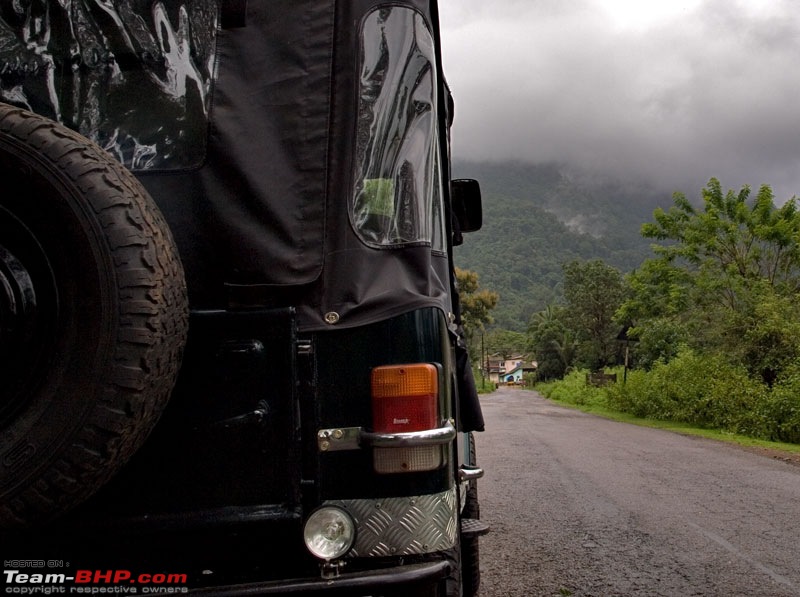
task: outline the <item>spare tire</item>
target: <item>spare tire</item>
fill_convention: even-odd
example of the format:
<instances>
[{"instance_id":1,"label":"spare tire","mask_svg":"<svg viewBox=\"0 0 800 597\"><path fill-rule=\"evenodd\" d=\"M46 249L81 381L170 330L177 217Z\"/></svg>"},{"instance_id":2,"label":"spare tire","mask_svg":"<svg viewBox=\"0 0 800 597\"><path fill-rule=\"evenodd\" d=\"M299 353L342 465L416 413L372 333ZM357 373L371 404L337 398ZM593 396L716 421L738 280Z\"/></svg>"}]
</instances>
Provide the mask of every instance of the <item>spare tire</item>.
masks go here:
<instances>
[{"instance_id":1,"label":"spare tire","mask_svg":"<svg viewBox=\"0 0 800 597\"><path fill-rule=\"evenodd\" d=\"M137 179L102 149L58 123L20 109L0 103L0 178L3 182L0 209L0 528L41 524L88 498L118 470L145 440L167 402L178 372L188 326L186 286L178 253L166 223L154 203Z\"/></svg>"}]
</instances>

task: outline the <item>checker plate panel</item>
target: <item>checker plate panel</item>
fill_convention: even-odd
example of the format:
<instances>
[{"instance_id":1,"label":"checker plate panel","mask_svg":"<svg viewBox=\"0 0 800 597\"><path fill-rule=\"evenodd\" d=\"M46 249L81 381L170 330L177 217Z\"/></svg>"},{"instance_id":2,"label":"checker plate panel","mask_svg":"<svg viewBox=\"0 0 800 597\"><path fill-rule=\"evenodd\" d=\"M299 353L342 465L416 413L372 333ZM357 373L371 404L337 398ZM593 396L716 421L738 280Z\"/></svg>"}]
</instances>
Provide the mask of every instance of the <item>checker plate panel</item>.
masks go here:
<instances>
[{"instance_id":1,"label":"checker plate panel","mask_svg":"<svg viewBox=\"0 0 800 597\"><path fill-rule=\"evenodd\" d=\"M347 511L355 520L357 531L355 544L348 557L373 557L430 553L454 547L458 528L456 511L457 505L455 487L442 493L422 496L357 500L341 500L327 501L324 505L337 506Z\"/></svg>"}]
</instances>

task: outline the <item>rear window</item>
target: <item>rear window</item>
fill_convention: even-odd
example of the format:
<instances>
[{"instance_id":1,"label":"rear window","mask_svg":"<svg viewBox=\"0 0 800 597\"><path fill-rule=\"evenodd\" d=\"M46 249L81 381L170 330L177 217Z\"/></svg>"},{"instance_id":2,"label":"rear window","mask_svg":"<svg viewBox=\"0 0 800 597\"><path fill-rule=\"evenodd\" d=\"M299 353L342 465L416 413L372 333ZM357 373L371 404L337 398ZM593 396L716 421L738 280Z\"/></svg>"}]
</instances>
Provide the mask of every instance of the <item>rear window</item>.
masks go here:
<instances>
[{"instance_id":1,"label":"rear window","mask_svg":"<svg viewBox=\"0 0 800 597\"><path fill-rule=\"evenodd\" d=\"M434 250L445 251L442 200L442 170L438 131L437 96L438 85L433 37L422 16L411 8L392 6L377 9L367 15L362 22L361 36L354 186L351 214L354 227L362 240L371 246L388 247L413 243L430 244Z\"/></svg>"}]
</instances>

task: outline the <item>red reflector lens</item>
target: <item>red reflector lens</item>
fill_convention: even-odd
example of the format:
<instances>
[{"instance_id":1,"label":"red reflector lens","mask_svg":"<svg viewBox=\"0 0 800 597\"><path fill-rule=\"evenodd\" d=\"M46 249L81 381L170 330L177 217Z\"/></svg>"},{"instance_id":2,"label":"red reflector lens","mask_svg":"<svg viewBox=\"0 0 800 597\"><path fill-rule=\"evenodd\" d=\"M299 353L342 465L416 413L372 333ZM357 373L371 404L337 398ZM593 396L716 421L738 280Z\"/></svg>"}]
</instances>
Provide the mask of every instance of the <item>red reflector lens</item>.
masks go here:
<instances>
[{"instance_id":1,"label":"red reflector lens","mask_svg":"<svg viewBox=\"0 0 800 597\"><path fill-rule=\"evenodd\" d=\"M435 366L427 364L383 366L373 369L371 379L373 411L373 428L376 432L391 433L426 430L436 428L438 424L438 372Z\"/></svg>"}]
</instances>

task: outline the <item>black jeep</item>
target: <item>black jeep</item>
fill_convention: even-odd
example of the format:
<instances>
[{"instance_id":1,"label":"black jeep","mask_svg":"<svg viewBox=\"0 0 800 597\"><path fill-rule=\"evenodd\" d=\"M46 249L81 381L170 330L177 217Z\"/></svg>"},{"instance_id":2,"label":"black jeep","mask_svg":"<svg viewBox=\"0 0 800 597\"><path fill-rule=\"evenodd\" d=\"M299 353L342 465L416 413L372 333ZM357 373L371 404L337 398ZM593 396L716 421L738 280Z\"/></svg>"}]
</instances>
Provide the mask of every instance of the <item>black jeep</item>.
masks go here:
<instances>
[{"instance_id":1,"label":"black jeep","mask_svg":"<svg viewBox=\"0 0 800 597\"><path fill-rule=\"evenodd\" d=\"M461 335L452 253L462 234L480 228L480 192L474 180L450 180L449 131L454 107L442 73L436 1L415 0L4 0L0 5L0 334L0 539L7 583L63 585L70 592L194 592L218 595L306 593L471 595L477 591L479 518L473 433L484 424Z\"/></svg>"}]
</instances>

